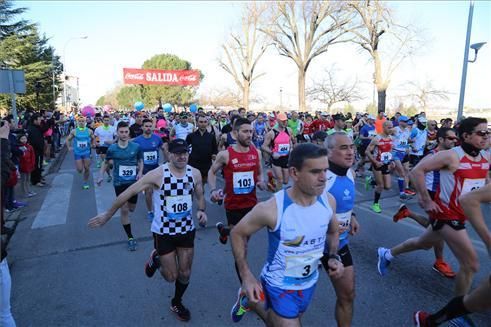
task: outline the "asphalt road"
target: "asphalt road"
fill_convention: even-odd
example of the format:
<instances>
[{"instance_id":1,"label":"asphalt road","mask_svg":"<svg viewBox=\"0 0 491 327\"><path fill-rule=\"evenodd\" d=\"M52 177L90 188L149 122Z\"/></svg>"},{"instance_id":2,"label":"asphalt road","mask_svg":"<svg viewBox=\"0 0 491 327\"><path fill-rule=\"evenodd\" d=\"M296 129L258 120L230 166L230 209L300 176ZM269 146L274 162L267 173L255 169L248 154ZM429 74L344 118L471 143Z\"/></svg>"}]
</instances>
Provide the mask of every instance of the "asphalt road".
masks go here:
<instances>
[{"instance_id":1,"label":"asphalt road","mask_svg":"<svg viewBox=\"0 0 491 327\"><path fill-rule=\"evenodd\" d=\"M207 203L208 227L197 229L193 270L190 285L184 297L184 304L191 310L192 318L188 323L178 322L169 310L170 300L173 296L174 285L166 283L157 273L151 280L144 275L143 268L153 245L143 197L141 194L136 211L131 217L133 232L138 241L137 252L127 252L124 232L117 216L101 229L91 231L87 227L87 221L108 206L114 197L112 186L106 182L99 189L82 190L81 177L75 172L73 158L69 152L57 173L48 176L49 187L38 189L38 195L23 212L25 217L18 225L9 245L9 260L12 278L12 312L19 326L177 326L186 324L190 326L223 326L232 325L229 315L239 284L235 273L230 246L219 243L215 226L216 222L225 220L223 207ZM453 281L443 278L431 269L434 260L433 251L420 251L404 255L396 259L388 276L380 278L376 269L376 249L380 246L389 247L421 233L422 228L412 221L392 222L391 217L400 204L395 191L383 193L382 214L371 213L372 192L365 192L359 180L357 187L356 211L361 227L360 234L350 240L355 263L356 279L356 296L353 326L412 326L412 312L419 309L436 310L452 298ZM309 309L303 317L304 326L335 326L334 312L335 294L325 272L321 272L315 295ZM267 235L264 229L252 238L249 245L249 263L258 275L266 256ZM469 227L481 264L473 286L491 273L491 264L483 245L473 230ZM472 317L477 326L491 326L491 314L476 314ZM261 326L262 322L252 313L246 315L238 326ZM458 263L446 247L444 256L456 270ZM490 205L485 206L488 226L491 220ZM267 199L272 194L259 191L260 200ZM408 202L412 209L418 208L414 199Z\"/></svg>"}]
</instances>

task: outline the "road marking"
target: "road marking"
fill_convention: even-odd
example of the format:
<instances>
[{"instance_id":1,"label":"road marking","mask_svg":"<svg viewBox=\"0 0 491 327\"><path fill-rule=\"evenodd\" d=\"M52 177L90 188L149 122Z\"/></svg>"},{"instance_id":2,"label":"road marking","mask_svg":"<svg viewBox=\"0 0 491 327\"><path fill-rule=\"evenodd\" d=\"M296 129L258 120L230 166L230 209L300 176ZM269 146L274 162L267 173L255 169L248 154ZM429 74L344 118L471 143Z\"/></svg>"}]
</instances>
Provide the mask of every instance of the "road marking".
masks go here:
<instances>
[{"instance_id":1,"label":"road marking","mask_svg":"<svg viewBox=\"0 0 491 327\"><path fill-rule=\"evenodd\" d=\"M112 203L116 197L114 190L113 184L109 183L104 179L99 187L95 182L98 178L99 174L95 172L93 172L92 176L95 184L94 188L97 211L97 214L100 214L106 211L110 208ZM119 216L119 210L112 216Z\"/></svg>"},{"instance_id":2,"label":"road marking","mask_svg":"<svg viewBox=\"0 0 491 327\"><path fill-rule=\"evenodd\" d=\"M32 229L36 229L63 224L65 224L67 216L73 180L73 174L60 174L55 177L52 182L46 197L44 200L41 208L37 214L31 227Z\"/></svg>"},{"instance_id":3,"label":"road marking","mask_svg":"<svg viewBox=\"0 0 491 327\"><path fill-rule=\"evenodd\" d=\"M414 224L406 220L402 220L397 223L397 224L401 224L422 232L426 229L422 227L422 226ZM488 252L486 247L482 241L476 240L471 238L472 243L473 243L477 250L481 252L486 253ZM365 203L357 204L359 205L355 208L361 209L367 212L374 214L369 205ZM391 221L392 223L393 221L393 217L386 214L380 213L376 215L378 216Z\"/></svg>"}]
</instances>

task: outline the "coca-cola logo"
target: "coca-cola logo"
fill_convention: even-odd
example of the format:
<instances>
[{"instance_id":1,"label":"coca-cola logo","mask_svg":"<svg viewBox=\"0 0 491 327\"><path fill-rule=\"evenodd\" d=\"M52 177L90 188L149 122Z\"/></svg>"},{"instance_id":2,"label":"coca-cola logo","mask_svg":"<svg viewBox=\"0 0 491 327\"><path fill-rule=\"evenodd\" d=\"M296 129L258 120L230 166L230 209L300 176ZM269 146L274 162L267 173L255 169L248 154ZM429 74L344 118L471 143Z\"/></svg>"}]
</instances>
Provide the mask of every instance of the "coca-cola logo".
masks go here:
<instances>
[{"instance_id":1,"label":"coca-cola logo","mask_svg":"<svg viewBox=\"0 0 491 327\"><path fill-rule=\"evenodd\" d=\"M180 76L179 80L181 81L188 82L193 82L197 81L197 74L193 74L191 75L186 75Z\"/></svg>"},{"instance_id":2,"label":"coca-cola logo","mask_svg":"<svg viewBox=\"0 0 491 327\"><path fill-rule=\"evenodd\" d=\"M125 79L132 80L144 80L144 74L140 73L131 73L129 72L125 74Z\"/></svg>"}]
</instances>

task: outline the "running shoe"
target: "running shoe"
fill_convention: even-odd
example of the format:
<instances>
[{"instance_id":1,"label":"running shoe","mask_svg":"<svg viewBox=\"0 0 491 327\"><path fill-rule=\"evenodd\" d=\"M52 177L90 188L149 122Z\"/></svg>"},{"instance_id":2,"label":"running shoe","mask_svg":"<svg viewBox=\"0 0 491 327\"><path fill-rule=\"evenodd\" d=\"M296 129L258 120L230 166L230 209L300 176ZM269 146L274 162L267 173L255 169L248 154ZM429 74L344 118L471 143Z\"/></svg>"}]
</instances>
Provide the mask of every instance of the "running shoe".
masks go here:
<instances>
[{"instance_id":1,"label":"running shoe","mask_svg":"<svg viewBox=\"0 0 491 327\"><path fill-rule=\"evenodd\" d=\"M147 215L147 219L151 222L153 221L154 217L154 212L148 212Z\"/></svg>"},{"instance_id":2,"label":"running shoe","mask_svg":"<svg viewBox=\"0 0 491 327\"><path fill-rule=\"evenodd\" d=\"M476 326L472 320L466 315L458 317L457 317L453 319L449 320L447 326L450 327L476 327Z\"/></svg>"},{"instance_id":3,"label":"running shoe","mask_svg":"<svg viewBox=\"0 0 491 327\"><path fill-rule=\"evenodd\" d=\"M145 273L148 278L152 278L155 273L160 266L160 262L159 257L156 250L154 249L151 253L149 260L146 262L145 267Z\"/></svg>"},{"instance_id":4,"label":"running shoe","mask_svg":"<svg viewBox=\"0 0 491 327\"><path fill-rule=\"evenodd\" d=\"M371 207L372 210L376 213L381 213L382 211L379 203L374 203Z\"/></svg>"},{"instance_id":5,"label":"running shoe","mask_svg":"<svg viewBox=\"0 0 491 327\"><path fill-rule=\"evenodd\" d=\"M181 303L175 303L174 300L172 300L170 310L176 314L176 318L179 320L184 321L189 321L191 317L190 311Z\"/></svg>"},{"instance_id":6,"label":"running shoe","mask_svg":"<svg viewBox=\"0 0 491 327\"><path fill-rule=\"evenodd\" d=\"M405 189L404 193L407 195L412 196L416 195L416 192L412 191L414 190L409 189Z\"/></svg>"},{"instance_id":7,"label":"running shoe","mask_svg":"<svg viewBox=\"0 0 491 327\"><path fill-rule=\"evenodd\" d=\"M444 261L440 259L440 260L437 259L434 264L433 266L433 270L439 273L444 277L449 278L453 278L457 275L456 274L452 269L450 265Z\"/></svg>"},{"instance_id":8,"label":"running shoe","mask_svg":"<svg viewBox=\"0 0 491 327\"><path fill-rule=\"evenodd\" d=\"M269 191L274 192L276 191L276 187L277 187L275 178L274 177L273 173L271 170L267 172L268 180L267 186Z\"/></svg>"},{"instance_id":9,"label":"running shoe","mask_svg":"<svg viewBox=\"0 0 491 327\"><path fill-rule=\"evenodd\" d=\"M89 183L84 183L82 187L84 190L88 190L90 188L88 184Z\"/></svg>"},{"instance_id":10,"label":"running shoe","mask_svg":"<svg viewBox=\"0 0 491 327\"><path fill-rule=\"evenodd\" d=\"M26 203L14 200L13 204L14 208L21 208L26 207L29 205Z\"/></svg>"},{"instance_id":11,"label":"running shoe","mask_svg":"<svg viewBox=\"0 0 491 327\"><path fill-rule=\"evenodd\" d=\"M429 315L430 314L424 311L418 311L414 313L413 317L414 325L417 327L426 327L427 325L426 321Z\"/></svg>"},{"instance_id":12,"label":"running shoe","mask_svg":"<svg viewBox=\"0 0 491 327\"><path fill-rule=\"evenodd\" d=\"M136 251L137 243L135 239L134 238L130 238L129 240L128 238L128 250L131 251Z\"/></svg>"},{"instance_id":13,"label":"running shoe","mask_svg":"<svg viewBox=\"0 0 491 327\"><path fill-rule=\"evenodd\" d=\"M400 194L400 199L401 201L405 201L409 199L410 198L407 194L403 193Z\"/></svg>"},{"instance_id":14,"label":"running shoe","mask_svg":"<svg viewBox=\"0 0 491 327\"><path fill-rule=\"evenodd\" d=\"M222 222L218 222L216 225L217 229L219 233L219 241L223 244L225 245L227 243L228 237L224 232L224 228L225 228L224 224Z\"/></svg>"},{"instance_id":15,"label":"running shoe","mask_svg":"<svg viewBox=\"0 0 491 327\"><path fill-rule=\"evenodd\" d=\"M231 310L231 318L234 323L238 322L242 319L246 312L248 312L250 309L246 306L247 300L246 294L242 292L241 288L239 288L237 296L237 299Z\"/></svg>"},{"instance_id":16,"label":"running shoe","mask_svg":"<svg viewBox=\"0 0 491 327\"><path fill-rule=\"evenodd\" d=\"M378 260L377 267L378 271L381 276L385 276L387 274L388 268L391 262L387 259L386 259L385 255L388 250L388 249L381 247L379 247L377 251L378 253Z\"/></svg>"},{"instance_id":17,"label":"running shoe","mask_svg":"<svg viewBox=\"0 0 491 327\"><path fill-rule=\"evenodd\" d=\"M35 192L28 192L27 194L27 198L28 196L29 198L34 196L38 194Z\"/></svg>"},{"instance_id":18,"label":"running shoe","mask_svg":"<svg viewBox=\"0 0 491 327\"><path fill-rule=\"evenodd\" d=\"M406 205L405 204L401 204L398 210L394 215L393 218L393 222L398 222L398 221L407 217L409 217L410 213L410 212Z\"/></svg>"}]
</instances>

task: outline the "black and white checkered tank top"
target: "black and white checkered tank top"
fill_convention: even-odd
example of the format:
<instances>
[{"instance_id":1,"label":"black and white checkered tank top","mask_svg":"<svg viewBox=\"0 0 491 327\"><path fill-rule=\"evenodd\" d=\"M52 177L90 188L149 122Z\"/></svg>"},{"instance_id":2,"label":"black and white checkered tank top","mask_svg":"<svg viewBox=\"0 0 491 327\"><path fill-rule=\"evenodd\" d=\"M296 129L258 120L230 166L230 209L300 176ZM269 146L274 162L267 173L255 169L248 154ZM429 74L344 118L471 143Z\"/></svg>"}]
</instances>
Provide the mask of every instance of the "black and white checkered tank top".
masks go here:
<instances>
[{"instance_id":1,"label":"black and white checkered tank top","mask_svg":"<svg viewBox=\"0 0 491 327\"><path fill-rule=\"evenodd\" d=\"M162 165L163 173L163 178L160 190L154 190L153 196L154 216L151 228L151 231L158 234L174 235L185 234L195 229L192 217L192 197L194 189L194 181L191 166L186 165L186 174L181 178L176 178L169 169L168 164Z\"/></svg>"}]
</instances>

